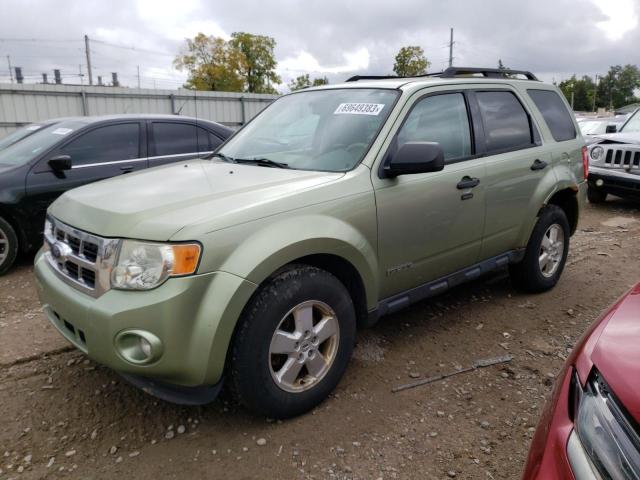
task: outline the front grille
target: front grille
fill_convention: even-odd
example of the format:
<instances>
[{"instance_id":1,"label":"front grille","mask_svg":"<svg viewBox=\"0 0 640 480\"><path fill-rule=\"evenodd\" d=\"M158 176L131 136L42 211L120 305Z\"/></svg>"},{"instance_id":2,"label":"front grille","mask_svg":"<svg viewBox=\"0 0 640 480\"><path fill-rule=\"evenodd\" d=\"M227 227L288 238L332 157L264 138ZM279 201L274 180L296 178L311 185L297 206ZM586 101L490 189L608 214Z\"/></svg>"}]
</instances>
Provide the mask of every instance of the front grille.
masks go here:
<instances>
[{"instance_id":1,"label":"front grille","mask_svg":"<svg viewBox=\"0 0 640 480\"><path fill-rule=\"evenodd\" d=\"M618 168L627 170L640 169L640 147L631 145L599 145L606 149L603 165L602 166L610 168Z\"/></svg>"},{"instance_id":2,"label":"front grille","mask_svg":"<svg viewBox=\"0 0 640 480\"><path fill-rule=\"evenodd\" d=\"M46 254L49 263L63 280L77 289L96 297L100 295L109 289L109 277L119 241L101 237L76 229L51 217L48 219L50 226L45 233L45 244L48 250Z\"/></svg>"}]
</instances>

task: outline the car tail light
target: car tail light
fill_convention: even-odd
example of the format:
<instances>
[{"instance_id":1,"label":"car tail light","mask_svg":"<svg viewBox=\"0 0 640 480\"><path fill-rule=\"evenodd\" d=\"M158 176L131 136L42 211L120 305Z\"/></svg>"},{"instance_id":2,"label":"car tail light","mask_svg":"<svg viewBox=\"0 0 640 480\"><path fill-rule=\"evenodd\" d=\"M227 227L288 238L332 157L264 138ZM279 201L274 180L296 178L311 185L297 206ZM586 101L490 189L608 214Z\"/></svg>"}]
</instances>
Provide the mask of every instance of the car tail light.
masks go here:
<instances>
[{"instance_id":1,"label":"car tail light","mask_svg":"<svg viewBox=\"0 0 640 480\"><path fill-rule=\"evenodd\" d=\"M584 178L587 179L588 177L589 160L588 159L588 150L586 146L582 146L582 154L583 168Z\"/></svg>"}]
</instances>

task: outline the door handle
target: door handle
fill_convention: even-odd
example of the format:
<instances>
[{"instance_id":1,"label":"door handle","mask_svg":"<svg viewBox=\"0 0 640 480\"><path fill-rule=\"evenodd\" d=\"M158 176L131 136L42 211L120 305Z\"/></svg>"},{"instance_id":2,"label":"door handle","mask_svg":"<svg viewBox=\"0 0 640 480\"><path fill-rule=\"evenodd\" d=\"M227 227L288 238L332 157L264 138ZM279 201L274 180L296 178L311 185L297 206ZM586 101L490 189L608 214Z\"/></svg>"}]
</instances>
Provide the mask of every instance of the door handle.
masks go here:
<instances>
[{"instance_id":1,"label":"door handle","mask_svg":"<svg viewBox=\"0 0 640 480\"><path fill-rule=\"evenodd\" d=\"M464 176L456 186L460 190L464 189L473 188L477 186L480 182L480 180L479 179L474 177Z\"/></svg>"},{"instance_id":2,"label":"door handle","mask_svg":"<svg viewBox=\"0 0 640 480\"><path fill-rule=\"evenodd\" d=\"M531 166L530 169L534 171L537 170L541 170L547 167L548 163L539 159L536 159Z\"/></svg>"}]
</instances>

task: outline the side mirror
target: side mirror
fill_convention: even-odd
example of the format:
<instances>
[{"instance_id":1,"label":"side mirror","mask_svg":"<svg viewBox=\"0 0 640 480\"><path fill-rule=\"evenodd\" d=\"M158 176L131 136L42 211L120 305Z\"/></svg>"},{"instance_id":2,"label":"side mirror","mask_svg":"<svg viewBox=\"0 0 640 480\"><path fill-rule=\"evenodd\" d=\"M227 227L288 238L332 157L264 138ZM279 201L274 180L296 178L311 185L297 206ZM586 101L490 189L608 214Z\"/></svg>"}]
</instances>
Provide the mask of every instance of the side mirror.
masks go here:
<instances>
[{"instance_id":1,"label":"side mirror","mask_svg":"<svg viewBox=\"0 0 640 480\"><path fill-rule=\"evenodd\" d=\"M617 131L617 126L615 125L607 125L606 128L605 133L609 134L610 133L616 133Z\"/></svg>"},{"instance_id":2,"label":"side mirror","mask_svg":"<svg viewBox=\"0 0 640 480\"><path fill-rule=\"evenodd\" d=\"M423 173L441 171L444 167L444 153L439 143L433 142L407 142L401 146L388 163L383 170L386 177L395 177L399 175Z\"/></svg>"},{"instance_id":3,"label":"side mirror","mask_svg":"<svg viewBox=\"0 0 640 480\"><path fill-rule=\"evenodd\" d=\"M72 167L72 163L70 155L57 155L48 160L48 164L54 172L61 172L65 170L70 170Z\"/></svg>"}]
</instances>

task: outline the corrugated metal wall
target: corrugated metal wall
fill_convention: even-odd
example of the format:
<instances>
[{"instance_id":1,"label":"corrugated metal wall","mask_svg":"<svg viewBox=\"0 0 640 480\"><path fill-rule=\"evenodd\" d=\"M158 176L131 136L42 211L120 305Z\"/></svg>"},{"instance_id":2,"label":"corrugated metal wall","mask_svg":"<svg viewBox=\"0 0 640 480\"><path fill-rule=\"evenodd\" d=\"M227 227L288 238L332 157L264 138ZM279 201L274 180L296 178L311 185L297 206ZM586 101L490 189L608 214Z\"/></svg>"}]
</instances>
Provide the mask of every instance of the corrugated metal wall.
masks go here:
<instances>
[{"instance_id":1,"label":"corrugated metal wall","mask_svg":"<svg viewBox=\"0 0 640 480\"><path fill-rule=\"evenodd\" d=\"M58 117L132 113L178 114L211 120L233 127L238 127L244 124L275 99L278 95L180 90L164 90L109 87L31 84L27 85L9 84L0 84L0 138L21 126L36 121Z\"/></svg>"}]
</instances>

